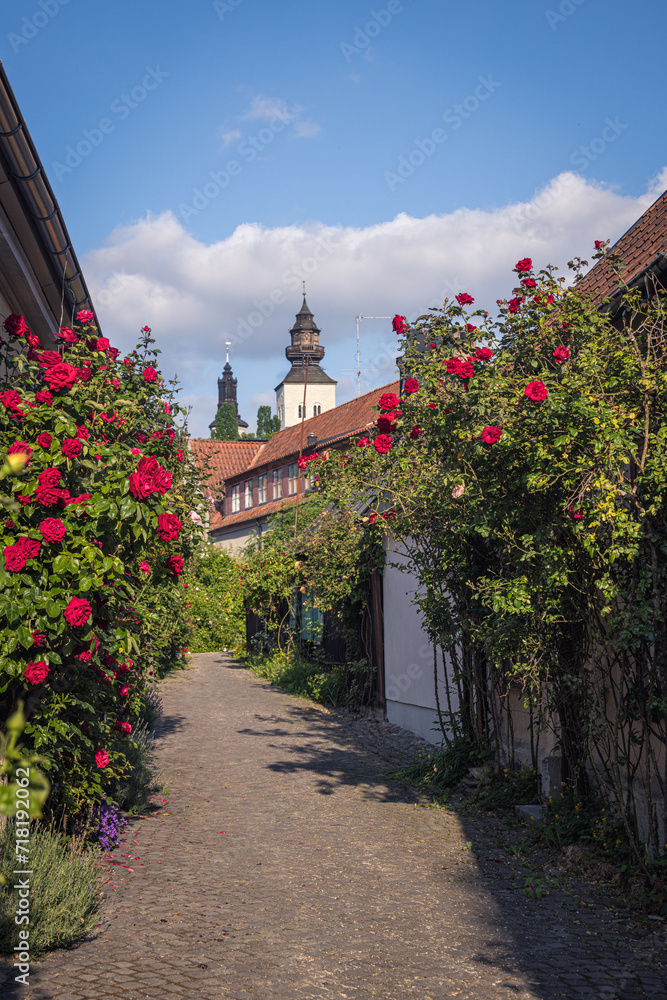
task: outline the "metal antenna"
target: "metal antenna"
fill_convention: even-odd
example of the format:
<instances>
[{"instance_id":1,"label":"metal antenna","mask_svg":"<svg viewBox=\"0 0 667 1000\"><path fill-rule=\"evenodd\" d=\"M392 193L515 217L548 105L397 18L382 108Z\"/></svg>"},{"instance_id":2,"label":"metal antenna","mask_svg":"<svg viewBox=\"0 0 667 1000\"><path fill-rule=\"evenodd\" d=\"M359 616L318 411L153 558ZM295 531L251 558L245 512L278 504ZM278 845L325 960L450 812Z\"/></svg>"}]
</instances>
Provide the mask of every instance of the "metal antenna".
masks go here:
<instances>
[{"instance_id":1,"label":"metal antenna","mask_svg":"<svg viewBox=\"0 0 667 1000\"><path fill-rule=\"evenodd\" d=\"M226 352L226 362L229 363L229 350L232 344L232 342L225 342Z\"/></svg>"},{"instance_id":2,"label":"metal antenna","mask_svg":"<svg viewBox=\"0 0 667 1000\"><path fill-rule=\"evenodd\" d=\"M360 322L364 320L387 320L393 318L390 316L364 316L363 314L359 314L356 318L356 337L357 347L356 354L357 366L356 370L357 376L357 397L360 397L360 377L362 373L360 367ZM363 374L370 374L367 372L363 372Z\"/></svg>"}]
</instances>

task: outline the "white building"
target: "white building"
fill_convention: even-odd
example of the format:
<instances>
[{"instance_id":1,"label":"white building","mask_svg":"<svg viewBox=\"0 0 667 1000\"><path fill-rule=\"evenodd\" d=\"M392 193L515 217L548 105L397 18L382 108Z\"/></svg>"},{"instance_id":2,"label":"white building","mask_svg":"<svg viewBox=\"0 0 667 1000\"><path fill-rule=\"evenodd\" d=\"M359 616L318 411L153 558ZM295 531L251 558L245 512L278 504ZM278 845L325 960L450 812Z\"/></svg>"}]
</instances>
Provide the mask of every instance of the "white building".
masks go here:
<instances>
[{"instance_id":1,"label":"white building","mask_svg":"<svg viewBox=\"0 0 667 1000\"><path fill-rule=\"evenodd\" d=\"M308 306L304 295L303 303L290 332L292 344L284 351L292 367L284 379L276 388L277 413L281 423L281 430L301 422L302 418L311 418L336 407L335 388L337 383L319 367L326 350L318 344L320 331Z\"/></svg>"}]
</instances>

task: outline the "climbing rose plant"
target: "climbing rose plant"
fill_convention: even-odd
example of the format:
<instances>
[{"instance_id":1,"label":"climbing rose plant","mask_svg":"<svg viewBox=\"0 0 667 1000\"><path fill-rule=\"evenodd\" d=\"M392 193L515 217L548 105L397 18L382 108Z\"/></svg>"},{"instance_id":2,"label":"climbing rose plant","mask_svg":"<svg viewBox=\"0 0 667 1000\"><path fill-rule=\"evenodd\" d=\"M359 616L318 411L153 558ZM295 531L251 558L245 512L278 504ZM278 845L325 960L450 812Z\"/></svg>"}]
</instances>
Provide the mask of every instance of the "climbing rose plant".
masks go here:
<instances>
[{"instance_id":1,"label":"climbing rose plant","mask_svg":"<svg viewBox=\"0 0 667 1000\"><path fill-rule=\"evenodd\" d=\"M125 358L94 328L92 312L81 311L73 328L63 327L56 335L58 350L43 350L21 316L6 317L1 351L4 384L0 386L0 444L13 471L0 480L3 544L0 562L0 718L7 718L20 699L26 704L25 746L41 754L52 783L51 807L75 814L104 791L105 783L127 772L126 747L148 683L182 655L189 635L182 571L200 536L190 513L202 503L178 418L186 413L175 401L176 383L165 383L157 368L157 354L147 326L136 349Z\"/></svg>"}]
</instances>

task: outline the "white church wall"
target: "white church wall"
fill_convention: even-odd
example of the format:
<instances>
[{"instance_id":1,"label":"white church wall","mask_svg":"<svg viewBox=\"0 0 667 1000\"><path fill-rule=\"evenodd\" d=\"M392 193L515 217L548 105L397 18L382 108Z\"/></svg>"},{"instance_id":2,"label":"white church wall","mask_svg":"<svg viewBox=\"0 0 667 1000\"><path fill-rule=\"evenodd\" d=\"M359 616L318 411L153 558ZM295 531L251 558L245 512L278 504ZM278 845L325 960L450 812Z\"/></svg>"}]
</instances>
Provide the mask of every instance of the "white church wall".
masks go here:
<instances>
[{"instance_id":1,"label":"white church wall","mask_svg":"<svg viewBox=\"0 0 667 1000\"><path fill-rule=\"evenodd\" d=\"M303 406L304 398L304 384L292 383L281 383L276 392L276 400L277 412L281 421L281 429L297 424L302 419L298 408ZM336 407L336 384L321 384L315 383L306 386L306 419L315 416L314 406L320 407L319 412L323 413Z\"/></svg>"},{"instance_id":2,"label":"white church wall","mask_svg":"<svg viewBox=\"0 0 667 1000\"><path fill-rule=\"evenodd\" d=\"M408 558L390 537L387 546L387 561L383 579L386 716L389 721L413 732L422 738L436 744L441 740L435 692L433 645L423 627L422 617L411 600L418 589L418 581L406 567L402 570L391 564L408 567ZM448 707L442 655L439 649L437 655L438 692L441 709L444 713ZM447 658L452 711L459 709L455 685L451 684L452 666Z\"/></svg>"}]
</instances>

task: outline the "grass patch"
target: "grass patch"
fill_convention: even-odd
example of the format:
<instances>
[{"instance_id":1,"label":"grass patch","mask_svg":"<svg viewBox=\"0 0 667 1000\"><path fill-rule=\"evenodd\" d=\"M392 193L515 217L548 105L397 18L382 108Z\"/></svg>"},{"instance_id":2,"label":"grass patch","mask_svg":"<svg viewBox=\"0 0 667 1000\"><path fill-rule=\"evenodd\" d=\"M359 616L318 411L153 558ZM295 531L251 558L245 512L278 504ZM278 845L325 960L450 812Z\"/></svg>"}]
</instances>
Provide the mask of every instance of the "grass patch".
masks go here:
<instances>
[{"instance_id":1,"label":"grass patch","mask_svg":"<svg viewBox=\"0 0 667 1000\"><path fill-rule=\"evenodd\" d=\"M493 756L493 751L465 737L460 737L452 740L449 745L443 745L432 750L419 750L414 763L394 772L393 777L410 785L422 793L430 796L439 801L446 800L467 773L471 767L485 765Z\"/></svg>"},{"instance_id":2,"label":"grass patch","mask_svg":"<svg viewBox=\"0 0 667 1000\"><path fill-rule=\"evenodd\" d=\"M285 651L272 650L267 652L250 652L240 658L255 675L288 692L333 707L346 707L358 710L369 703L372 687L372 676L367 661L363 660L345 664L328 664L308 658L298 651Z\"/></svg>"},{"instance_id":3,"label":"grass patch","mask_svg":"<svg viewBox=\"0 0 667 1000\"><path fill-rule=\"evenodd\" d=\"M33 958L46 951L68 946L85 936L98 922L97 914L101 899L98 869L100 850L84 845L82 838L67 838L52 828L31 824L30 853L30 953ZM13 822L8 820L0 831L0 869L7 879L9 884L0 887L0 954L10 954L18 941L18 927L14 922L19 900L18 890L12 888L16 880L12 873L14 867L15 831Z\"/></svg>"}]
</instances>

